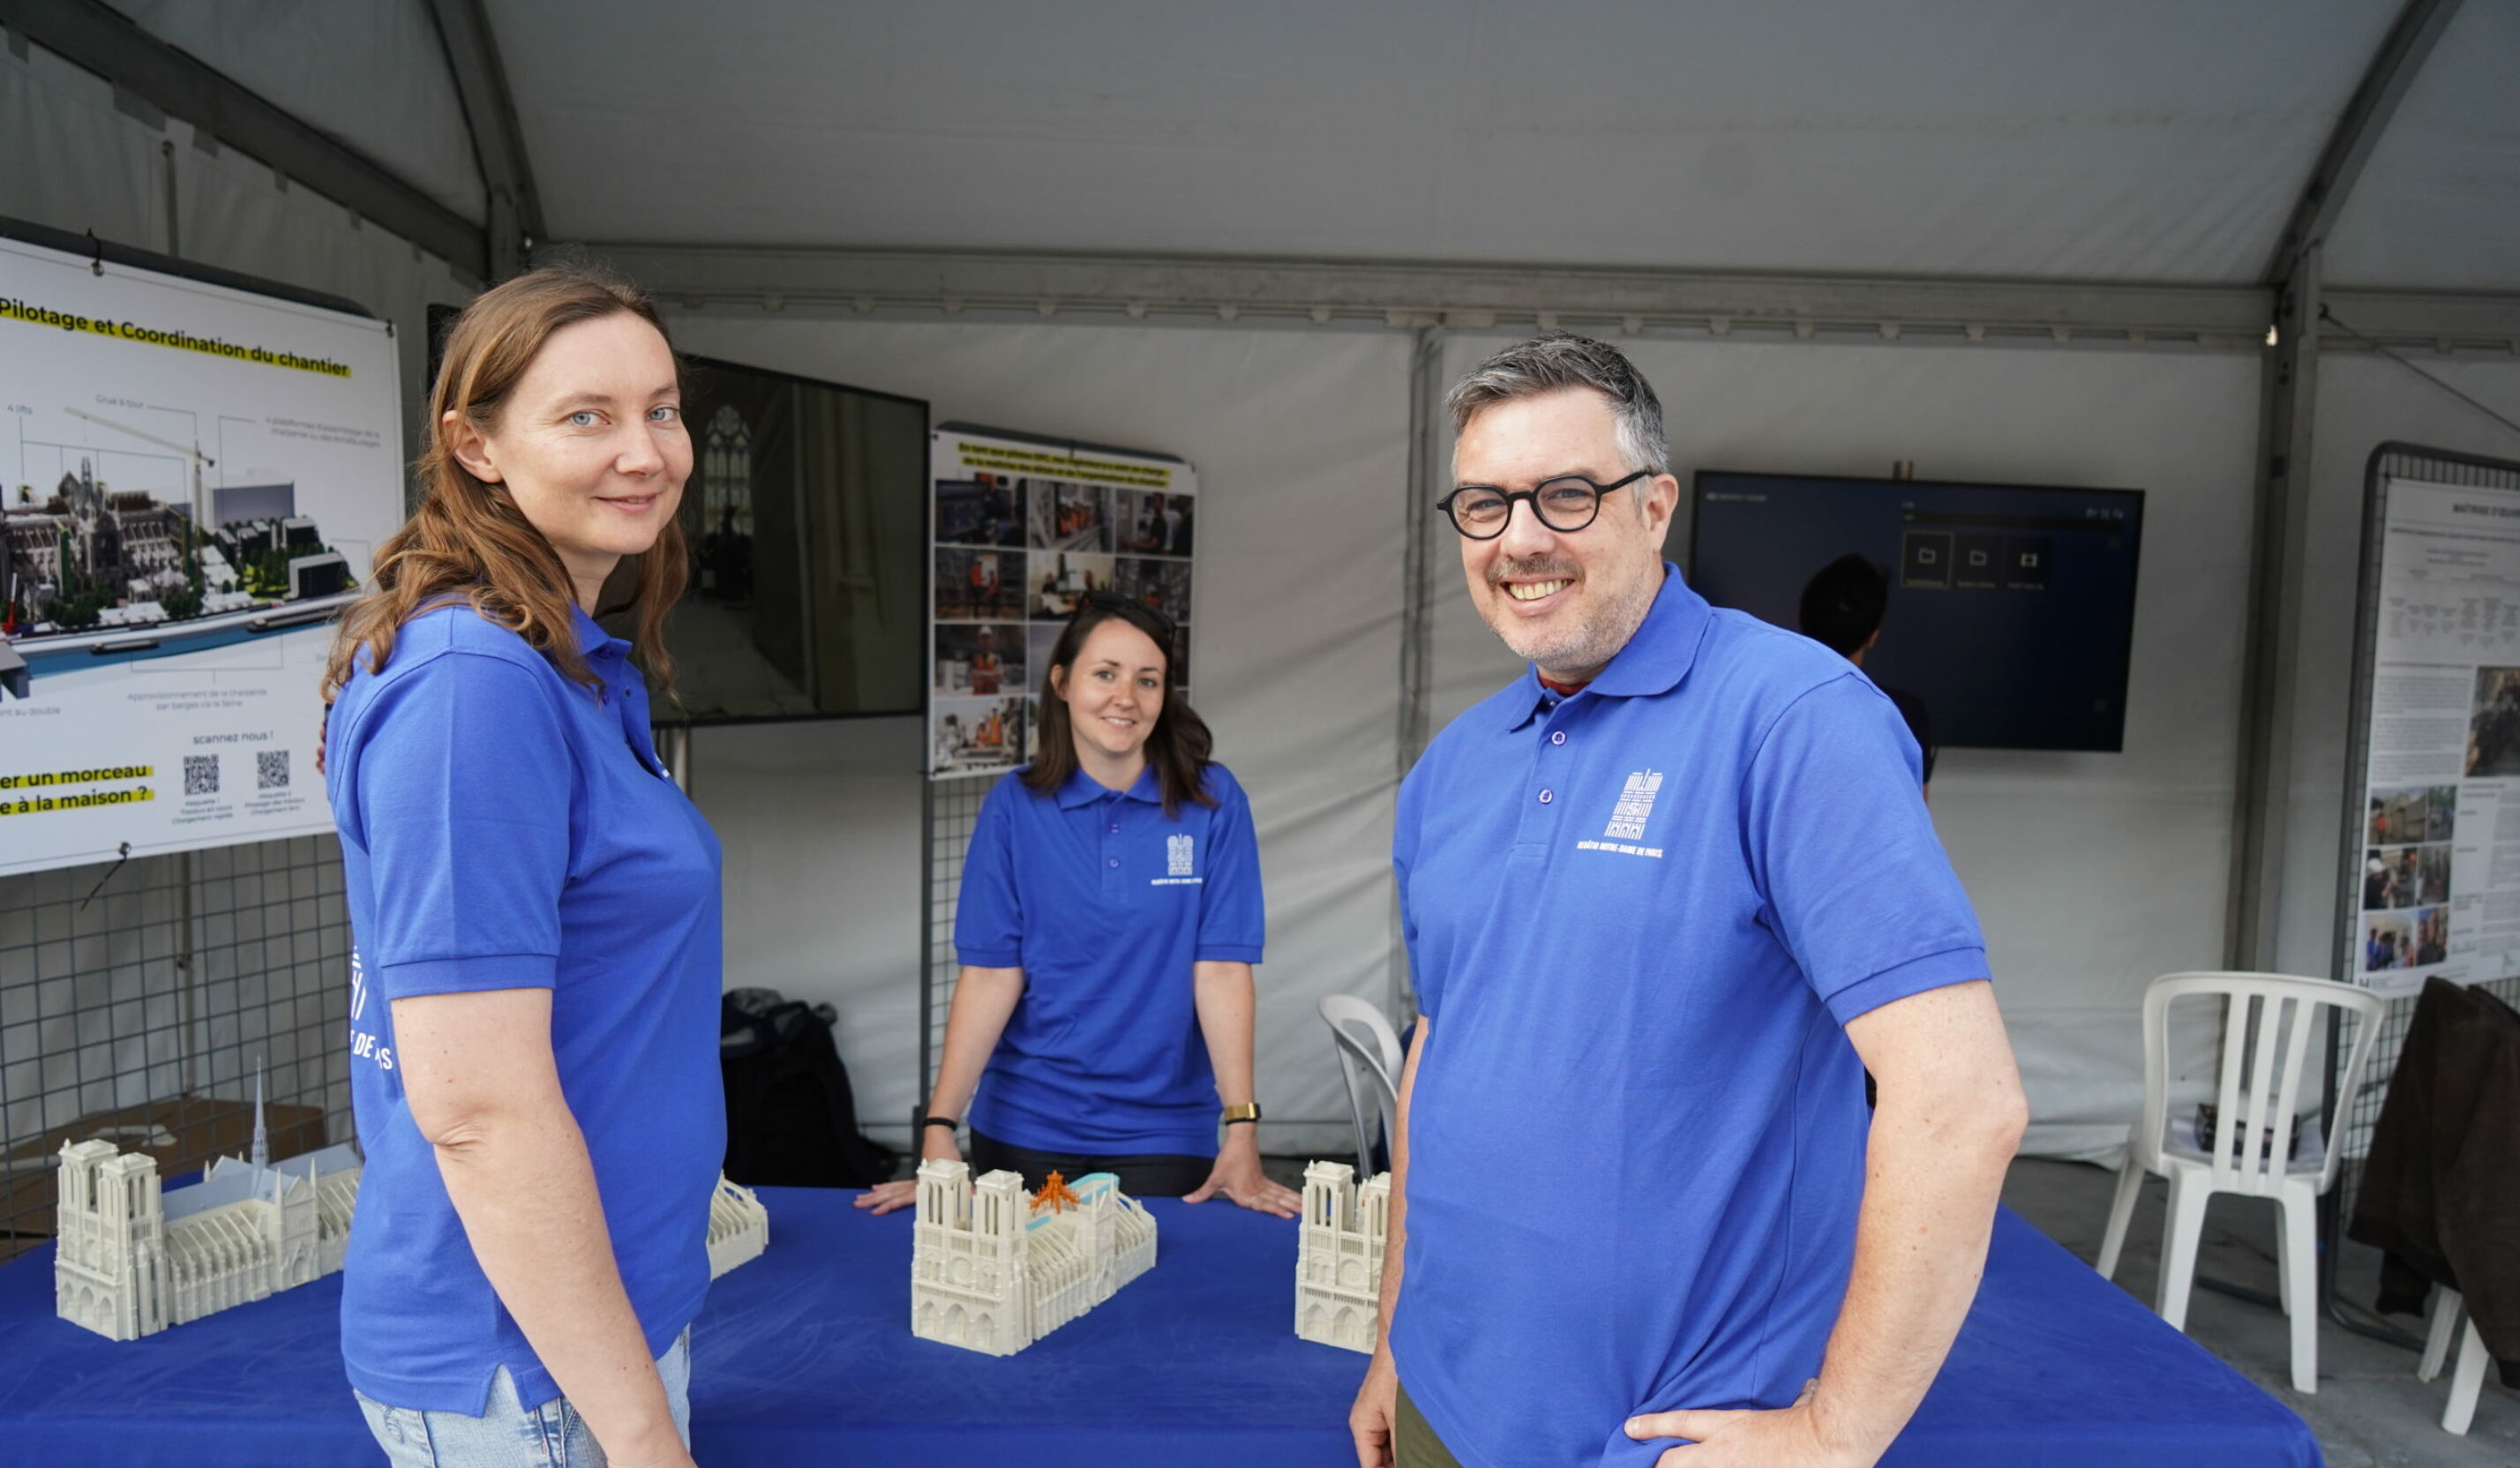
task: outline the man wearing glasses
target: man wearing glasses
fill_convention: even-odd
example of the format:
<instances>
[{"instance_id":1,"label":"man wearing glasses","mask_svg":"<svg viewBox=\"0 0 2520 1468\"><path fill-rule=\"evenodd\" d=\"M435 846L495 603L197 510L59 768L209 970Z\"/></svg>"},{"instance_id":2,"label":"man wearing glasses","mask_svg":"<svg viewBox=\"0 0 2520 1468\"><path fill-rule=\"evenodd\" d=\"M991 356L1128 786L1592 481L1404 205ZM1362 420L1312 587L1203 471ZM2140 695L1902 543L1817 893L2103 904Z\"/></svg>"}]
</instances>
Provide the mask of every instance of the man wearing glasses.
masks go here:
<instances>
[{"instance_id":1,"label":"man wearing glasses","mask_svg":"<svg viewBox=\"0 0 2520 1468\"><path fill-rule=\"evenodd\" d=\"M1531 670L1443 731L1402 786L1394 839L1404 919L1422 1017L1404 1074L1381 1344L1351 1417L1363 1464L1644 1464L1869 1465L1890 1445L1932 1380L1974 1295L2001 1183L2026 1116L1976 923L1919 799L1918 753L1892 703L1843 657L1740 613L1710 608L1659 556L1678 497L1654 393L1617 350L1555 334L1497 353L1453 389L1456 487L1445 500L1474 605ZM1879 1079L1878 1112L1864 1108L1866 1068Z\"/></svg>"}]
</instances>

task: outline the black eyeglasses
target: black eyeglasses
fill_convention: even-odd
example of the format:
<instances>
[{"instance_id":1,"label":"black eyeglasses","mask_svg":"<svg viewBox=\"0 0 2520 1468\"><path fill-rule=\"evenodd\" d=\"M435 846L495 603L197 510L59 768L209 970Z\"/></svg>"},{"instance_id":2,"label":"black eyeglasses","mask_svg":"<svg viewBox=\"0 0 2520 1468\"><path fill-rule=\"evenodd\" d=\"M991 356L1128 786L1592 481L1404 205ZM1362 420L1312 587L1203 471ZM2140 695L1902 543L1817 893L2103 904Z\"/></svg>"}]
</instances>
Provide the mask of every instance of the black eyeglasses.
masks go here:
<instances>
[{"instance_id":1,"label":"black eyeglasses","mask_svg":"<svg viewBox=\"0 0 2520 1468\"><path fill-rule=\"evenodd\" d=\"M1084 593L1079 599L1071 620L1091 607L1119 611L1132 610L1146 615L1158 625L1168 645L1176 639L1178 630L1174 620L1161 610L1144 601L1109 591L1097 590Z\"/></svg>"},{"instance_id":2,"label":"black eyeglasses","mask_svg":"<svg viewBox=\"0 0 2520 1468\"><path fill-rule=\"evenodd\" d=\"M1446 513L1461 536L1475 540L1493 539L1504 533L1510 521L1514 501L1529 501L1542 524L1562 534L1586 529L1598 516L1602 496L1652 475L1654 470L1640 469L1610 484L1599 484L1580 475L1563 475L1543 481L1531 490L1509 492L1490 485L1461 485L1435 507Z\"/></svg>"}]
</instances>

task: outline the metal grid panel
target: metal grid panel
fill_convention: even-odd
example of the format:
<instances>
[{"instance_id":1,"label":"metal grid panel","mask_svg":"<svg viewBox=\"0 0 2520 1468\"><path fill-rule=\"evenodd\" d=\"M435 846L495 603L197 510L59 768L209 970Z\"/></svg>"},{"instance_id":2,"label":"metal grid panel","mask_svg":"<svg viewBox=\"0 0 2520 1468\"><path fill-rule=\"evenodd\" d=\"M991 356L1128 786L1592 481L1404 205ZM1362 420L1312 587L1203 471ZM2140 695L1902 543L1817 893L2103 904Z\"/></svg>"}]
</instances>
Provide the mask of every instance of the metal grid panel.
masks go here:
<instances>
[{"instance_id":1,"label":"metal grid panel","mask_svg":"<svg viewBox=\"0 0 2520 1468\"><path fill-rule=\"evenodd\" d=\"M213 1124L233 1127L239 1106L251 1101L258 1065L274 1106L300 1106L313 1126L275 1132L275 1153L299 1150L288 1139L334 1141L351 1137L346 1051L348 925L338 841L328 834L0 877L0 1258L28 1248L51 1233L49 1171L62 1133L106 1127L107 1114L150 1107L146 1124L112 1138L126 1145L205 1137Z\"/></svg>"},{"instance_id":2,"label":"metal grid panel","mask_svg":"<svg viewBox=\"0 0 2520 1468\"><path fill-rule=\"evenodd\" d=\"M930 778L925 785L924 898L920 1079L914 1105L913 1135L917 1136L916 1114L923 1112L941 1051L945 1023L959 970L953 940L962 870L972 830L994 778Z\"/></svg>"}]
</instances>

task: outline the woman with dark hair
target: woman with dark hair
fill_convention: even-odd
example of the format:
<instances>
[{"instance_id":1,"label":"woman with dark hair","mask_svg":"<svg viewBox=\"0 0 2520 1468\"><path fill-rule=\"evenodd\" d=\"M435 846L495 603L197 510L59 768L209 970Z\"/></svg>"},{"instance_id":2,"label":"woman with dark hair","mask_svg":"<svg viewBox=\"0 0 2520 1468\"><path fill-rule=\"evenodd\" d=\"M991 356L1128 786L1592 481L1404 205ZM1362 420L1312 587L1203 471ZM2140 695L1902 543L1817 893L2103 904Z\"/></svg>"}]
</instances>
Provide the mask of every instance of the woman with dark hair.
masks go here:
<instances>
[{"instance_id":1,"label":"woman with dark hair","mask_svg":"<svg viewBox=\"0 0 2520 1468\"><path fill-rule=\"evenodd\" d=\"M716 1043L721 981L719 843L654 755L641 672L670 678L660 628L688 571L677 511L694 453L681 419L678 364L648 299L626 280L587 269L543 269L485 292L452 326L431 398L422 504L379 554L368 594L344 618L327 674L330 794L341 837L352 930L351 1091L366 1172L344 1268L341 1336L347 1373L376 1438L397 1465L608 1464L688 1468L688 1334L710 1278L704 1236L725 1136ZM627 559L636 642L612 639L593 619L601 590Z\"/></svg>"},{"instance_id":2,"label":"woman with dark hair","mask_svg":"<svg viewBox=\"0 0 2520 1468\"><path fill-rule=\"evenodd\" d=\"M1226 1197L1247 1208L1292 1218L1301 1199L1263 1176L1255 1134L1252 965L1260 960L1264 929L1257 854L1246 799L1229 771L1210 760L1211 734L1179 694L1170 652L1176 631L1161 614L1107 593L1089 593L1055 646L1041 687L1039 753L990 790L970 836L955 925L961 967L922 1134L922 1159L964 1160L954 1134L968 1103L973 1170L1017 1172L1035 1188L1051 1174L1114 1173L1123 1191L1142 1196ZM875 1188L858 1203L882 1214L915 1202L915 1180Z\"/></svg>"}]
</instances>

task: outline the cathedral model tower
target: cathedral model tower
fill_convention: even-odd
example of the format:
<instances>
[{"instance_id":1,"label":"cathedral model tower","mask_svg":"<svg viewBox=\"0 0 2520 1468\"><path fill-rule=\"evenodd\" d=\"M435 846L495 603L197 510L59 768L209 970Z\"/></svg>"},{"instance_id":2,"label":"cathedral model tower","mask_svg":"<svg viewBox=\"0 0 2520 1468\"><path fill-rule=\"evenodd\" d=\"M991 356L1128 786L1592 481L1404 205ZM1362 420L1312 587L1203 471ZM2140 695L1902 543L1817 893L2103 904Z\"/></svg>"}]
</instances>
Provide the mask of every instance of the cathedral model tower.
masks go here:
<instances>
[{"instance_id":1,"label":"cathedral model tower","mask_svg":"<svg viewBox=\"0 0 2520 1468\"><path fill-rule=\"evenodd\" d=\"M1345 1164L1316 1161L1307 1167L1296 1276L1295 1330L1301 1339L1371 1354L1378 1338L1378 1305L1389 1220L1389 1174L1378 1175L1359 1188L1354 1182L1354 1169Z\"/></svg>"}]
</instances>

